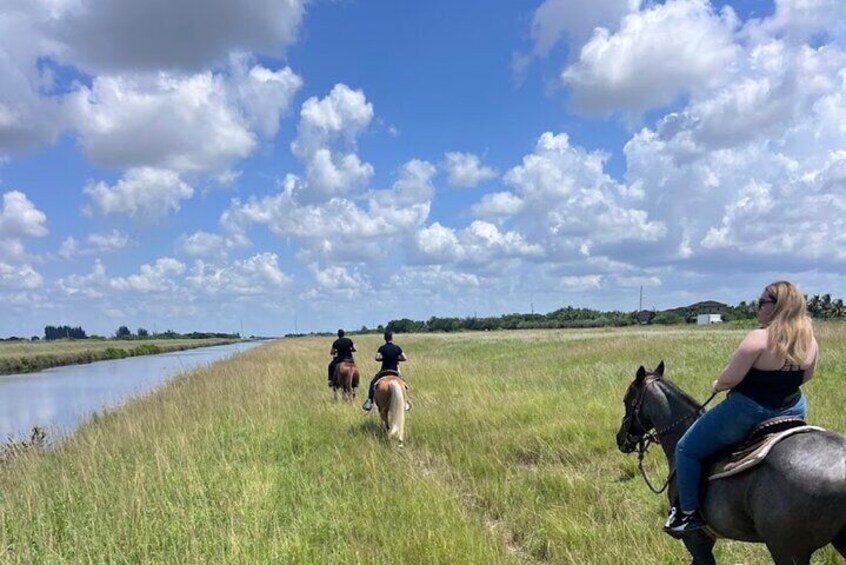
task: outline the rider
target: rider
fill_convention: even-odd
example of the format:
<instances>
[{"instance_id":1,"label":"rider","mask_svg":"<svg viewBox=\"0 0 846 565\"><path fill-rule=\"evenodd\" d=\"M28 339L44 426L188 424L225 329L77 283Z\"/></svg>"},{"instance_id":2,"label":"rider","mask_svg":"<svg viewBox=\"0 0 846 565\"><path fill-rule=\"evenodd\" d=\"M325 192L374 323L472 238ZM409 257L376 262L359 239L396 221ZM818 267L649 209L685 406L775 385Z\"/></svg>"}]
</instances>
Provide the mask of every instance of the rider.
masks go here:
<instances>
[{"instance_id":1,"label":"rider","mask_svg":"<svg viewBox=\"0 0 846 565\"><path fill-rule=\"evenodd\" d=\"M356 350L352 340L346 337L343 329L339 329L337 333L338 337L333 343L331 348L330 355L334 356L328 367L328 383L331 388L335 368L338 363L345 361L353 361L353 354Z\"/></svg>"},{"instance_id":2,"label":"rider","mask_svg":"<svg viewBox=\"0 0 846 565\"><path fill-rule=\"evenodd\" d=\"M402 377L399 371L399 362L403 362L408 360L401 347L393 343L393 333L387 330L384 334L385 344L380 347L375 356L375 360L382 362L381 368L373 377L369 386L368 397L362 407L363 410L368 411L372 409L376 383L379 379L382 372L388 370L396 371L400 378ZM406 410L410 410L410 403L406 402Z\"/></svg>"},{"instance_id":3,"label":"rider","mask_svg":"<svg viewBox=\"0 0 846 565\"><path fill-rule=\"evenodd\" d=\"M730 391L725 400L697 420L686 432L678 443L675 452L675 463L677 472L680 512L672 508L664 530L676 537L704 527L705 523L700 511L699 493L702 461L719 450L742 441L755 426L765 420L780 416L806 417L806 400L800 390L802 384L812 378L820 354L803 294L793 283L778 281L764 288L757 305L757 318L761 326L746 336L719 377L712 385L712 392Z\"/></svg>"}]
</instances>

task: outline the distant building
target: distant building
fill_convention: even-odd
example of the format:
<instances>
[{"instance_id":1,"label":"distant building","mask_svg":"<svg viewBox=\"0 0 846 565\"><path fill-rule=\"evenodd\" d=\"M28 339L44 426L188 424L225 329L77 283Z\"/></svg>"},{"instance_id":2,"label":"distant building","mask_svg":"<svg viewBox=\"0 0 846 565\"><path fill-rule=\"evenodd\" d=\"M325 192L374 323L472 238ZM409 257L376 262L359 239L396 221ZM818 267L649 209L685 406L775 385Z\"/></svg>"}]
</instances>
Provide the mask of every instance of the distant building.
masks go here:
<instances>
[{"instance_id":1,"label":"distant building","mask_svg":"<svg viewBox=\"0 0 846 565\"><path fill-rule=\"evenodd\" d=\"M642 310L636 313L636 317L638 321L638 323L642 325L651 324L657 313L653 310Z\"/></svg>"},{"instance_id":2,"label":"distant building","mask_svg":"<svg viewBox=\"0 0 846 565\"><path fill-rule=\"evenodd\" d=\"M698 314L696 320L697 318L697 325L708 325L718 323L722 323L721 314Z\"/></svg>"},{"instance_id":3,"label":"distant building","mask_svg":"<svg viewBox=\"0 0 846 565\"><path fill-rule=\"evenodd\" d=\"M698 302L687 307L687 310L696 315L705 314L722 314L727 307L726 304L711 300L708 301Z\"/></svg>"}]
</instances>

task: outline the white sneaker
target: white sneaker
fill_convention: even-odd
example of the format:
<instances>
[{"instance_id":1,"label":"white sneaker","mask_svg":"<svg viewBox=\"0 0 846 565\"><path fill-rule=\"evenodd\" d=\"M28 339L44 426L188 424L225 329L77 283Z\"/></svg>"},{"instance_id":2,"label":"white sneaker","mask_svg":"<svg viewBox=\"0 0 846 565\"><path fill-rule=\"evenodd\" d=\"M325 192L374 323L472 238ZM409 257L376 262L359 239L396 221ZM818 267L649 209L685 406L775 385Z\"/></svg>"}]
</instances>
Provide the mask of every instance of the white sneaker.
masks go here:
<instances>
[{"instance_id":1,"label":"white sneaker","mask_svg":"<svg viewBox=\"0 0 846 565\"><path fill-rule=\"evenodd\" d=\"M367 399L365 403L361 406L364 411L370 411L372 408L373 404L372 400L368 399Z\"/></svg>"}]
</instances>

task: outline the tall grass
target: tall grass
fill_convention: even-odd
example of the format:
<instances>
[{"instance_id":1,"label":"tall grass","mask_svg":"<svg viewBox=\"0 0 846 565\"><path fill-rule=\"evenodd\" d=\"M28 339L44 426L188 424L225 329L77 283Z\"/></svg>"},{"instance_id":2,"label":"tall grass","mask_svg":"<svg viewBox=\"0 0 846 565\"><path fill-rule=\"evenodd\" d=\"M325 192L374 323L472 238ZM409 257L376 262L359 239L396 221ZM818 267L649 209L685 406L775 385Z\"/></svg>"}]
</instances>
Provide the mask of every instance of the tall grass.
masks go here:
<instances>
[{"instance_id":1,"label":"tall grass","mask_svg":"<svg viewBox=\"0 0 846 565\"><path fill-rule=\"evenodd\" d=\"M7 562L467 563L679 563L688 559L682 545L660 533L667 506L663 498L650 494L636 473L636 459L618 453L613 440L622 413L621 396L640 363L652 367L664 359L669 377L697 398L706 399L709 385L743 335L743 329L653 329L630 328L619 330L500 332L447 335L396 336L412 360L402 368L412 387L413 411L408 415L405 450L390 448L374 414L364 415L357 405L335 403L325 385L325 339L282 340L182 377L157 393L87 425L56 450L45 455L27 454L0 466L0 560ZM806 387L814 424L845 431L846 329L821 325L819 334L823 355L818 377ZM770 563L762 546L720 541L717 552L720 563ZM363 376L376 370L371 354L381 342L375 335L355 338ZM667 472L658 452L650 456L647 471L658 480ZM815 563L839 563L829 548L815 555Z\"/></svg>"}]
</instances>

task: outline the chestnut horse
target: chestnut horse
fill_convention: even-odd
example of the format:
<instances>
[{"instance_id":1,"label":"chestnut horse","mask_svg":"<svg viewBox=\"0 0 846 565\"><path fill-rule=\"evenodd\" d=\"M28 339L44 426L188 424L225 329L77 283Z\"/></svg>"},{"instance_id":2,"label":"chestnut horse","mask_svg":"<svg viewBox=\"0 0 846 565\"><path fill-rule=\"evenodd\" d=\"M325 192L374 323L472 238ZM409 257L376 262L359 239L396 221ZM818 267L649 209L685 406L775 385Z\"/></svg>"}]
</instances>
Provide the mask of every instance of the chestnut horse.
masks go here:
<instances>
[{"instance_id":1,"label":"chestnut horse","mask_svg":"<svg viewBox=\"0 0 846 565\"><path fill-rule=\"evenodd\" d=\"M396 376L387 376L382 378L377 382L375 390L375 402L378 408L389 441L393 439L397 440L399 447L403 447L405 418L406 397L405 393L407 386L403 380Z\"/></svg>"},{"instance_id":2,"label":"chestnut horse","mask_svg":"<svg viewBox=\"0 0 846 565\"><path fill-rule=\"evenodd\" d=\"M360 375L357 366L354 361L341 361L336 365L333 376L332 383L332 387L336 401L338 397L338 390L341 389L344 401L351 401L355 399L356 389L358 387Z\"/></svg>"}]
</instances>

